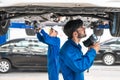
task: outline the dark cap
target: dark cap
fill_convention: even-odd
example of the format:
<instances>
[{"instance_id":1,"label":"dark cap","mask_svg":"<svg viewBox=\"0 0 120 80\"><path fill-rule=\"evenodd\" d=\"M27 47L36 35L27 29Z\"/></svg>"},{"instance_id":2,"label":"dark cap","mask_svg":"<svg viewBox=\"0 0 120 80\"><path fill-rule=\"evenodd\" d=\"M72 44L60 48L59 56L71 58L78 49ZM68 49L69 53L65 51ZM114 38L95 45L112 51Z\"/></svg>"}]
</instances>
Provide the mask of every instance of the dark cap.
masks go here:
<instances>
[{"instance_id":1,"label":"dark cap","mask_svg":"<svg viewBox=\"0 0 120 80\"><path fill-rule=\"evenodd\" d=\"M81 19L77 19L75 20L71 20L66 23L63 29L64 33L69 37L67 38L72 38L72 36L73 32L77 30L78 28L83 26L83 21Z\"/></svg>"}]
</instances>

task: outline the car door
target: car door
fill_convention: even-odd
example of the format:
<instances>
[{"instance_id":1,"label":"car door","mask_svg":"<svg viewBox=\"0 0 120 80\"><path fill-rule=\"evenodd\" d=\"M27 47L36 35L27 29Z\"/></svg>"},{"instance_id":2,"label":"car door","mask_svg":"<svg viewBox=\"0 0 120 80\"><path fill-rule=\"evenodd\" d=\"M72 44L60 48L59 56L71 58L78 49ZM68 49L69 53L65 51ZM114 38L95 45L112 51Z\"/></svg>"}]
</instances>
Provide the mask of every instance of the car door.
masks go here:
<instances>
[{"instance_id":1,"label":"car door","mask_svg":"<svg viewBox=\"0 0 120 80\"><path fill-rule=\"evenodd\" d=\"M46 69L47 67L47 52L48 48L44 43L40 42L36 43L35 43L29 46L29 47L31 51L31 56L32 54L31 59L32 66L37 67L35 68Z\"/></svg>"},{"instance_id":2,"label":"car door","mask_svg":"<svg viewBox=\"0 0 120 80\"><path fill-rule=\"evenodd\" d=\"M31 66L32 62L31 64L31 56L32 56L30 52L30 50L27 45L28 45L28 42L26 41L21 41L15 44L14 42L15 46L13 48L11 56L11 59L14 65L14 66L21 67L27 67Z\"/></svg>"}]
</instances>

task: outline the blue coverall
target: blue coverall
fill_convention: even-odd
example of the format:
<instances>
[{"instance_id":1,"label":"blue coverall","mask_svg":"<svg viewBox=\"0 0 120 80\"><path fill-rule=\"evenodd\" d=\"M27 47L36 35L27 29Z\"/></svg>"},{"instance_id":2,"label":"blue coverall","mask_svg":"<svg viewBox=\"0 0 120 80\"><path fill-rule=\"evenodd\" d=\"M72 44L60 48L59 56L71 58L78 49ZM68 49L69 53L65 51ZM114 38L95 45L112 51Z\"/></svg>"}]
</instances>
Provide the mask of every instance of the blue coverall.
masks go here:
<instances>
[{"instance_id":1,"label":"blue coverall","mask_svg":"<svg viewBox=\"0 0 120 80\"><path fill-rule=\"evenodd\" d=\"M39 32L41 33L37 33L37 37L39 40L40 41L44 43L48 44L48 53L47 57L48 61L47 59L48 63L47 64L48 66L48 72L49 80L58 80L59 76L59 66L60 68L59 61L59 57L60 43L60 39L57 37L53 37L49 36L43 29Z\"/></svg>"},{"instance_id":2,"label":"blue coverall","mask_svg":"<svg viewBox=\"0 0 120 80\"><path fill-rule=\"evenodd\" d=\"M88 69L92 66L94 59L96 55L96 51L92 48L90 48L90 49L84 56L81 50L81 45L79 44L77 45L73 40L69 39L64 43L64 44L61 49L60 52L60 61L61 69L64 80L84 80L84 71Z\"/></svg>"}]
</instances>

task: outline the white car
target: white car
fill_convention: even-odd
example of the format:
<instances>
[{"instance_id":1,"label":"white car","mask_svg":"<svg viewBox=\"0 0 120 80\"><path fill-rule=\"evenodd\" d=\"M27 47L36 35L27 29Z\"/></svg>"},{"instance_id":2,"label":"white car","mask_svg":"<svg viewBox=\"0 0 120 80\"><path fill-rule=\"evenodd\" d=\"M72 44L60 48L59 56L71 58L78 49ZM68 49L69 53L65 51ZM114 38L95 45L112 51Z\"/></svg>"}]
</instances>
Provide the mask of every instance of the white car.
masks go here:
<instances>
[{"instance_id":1,"label":"white car","mask_svg":"<svg viewBox=\"0 0 120 80\"><path fill-rule=\"evenodd\" d=\"M34 19L37 20L41 22L45 21L49 21L51 20L55 22L58 21L60 21L60 17L66 17L65 20L61 19L62 20L64 20L60 22L66 22L71 19L73 19L80 18L84 20L86 26L89 27L93 28L94 33L97 35L102 35L103 33L103 28L106 28L106 23L107 25L108 23L107 28L111 30L110 31L111 35L115 37L119 37L120 35L120 0L65 0L44 0L0 0L0 35L2 35L6 33L9 27L10 23L10 19L21 17L24 17L26 20L26 16L30 21L34 21L30 19ZM36 18L31 18L31 16L33 16ZM27 24L30 24L28 23L30 22L26 21ZM102 30L101 28L102 26ZM36 16L38 17L35 17Z\"/></svg>"}]
</instances>

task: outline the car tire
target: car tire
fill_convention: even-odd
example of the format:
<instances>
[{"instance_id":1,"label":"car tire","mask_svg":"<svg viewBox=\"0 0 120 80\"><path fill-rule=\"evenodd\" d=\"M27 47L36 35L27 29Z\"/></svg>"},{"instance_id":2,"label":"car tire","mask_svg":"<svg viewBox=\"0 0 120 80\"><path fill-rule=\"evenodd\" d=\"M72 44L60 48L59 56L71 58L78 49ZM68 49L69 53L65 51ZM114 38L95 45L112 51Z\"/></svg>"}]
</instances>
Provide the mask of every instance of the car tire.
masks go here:
<instances>
[{"instance_id":1,"label":"car tire","mask_svg":"<svg viewBox=\"0 0 120 80\"><path fill-rule=\"evenodd\" d=\"M103 34L104 29L96 28L95 29L94 27L93 32L96 36L102 36Z\"/></svg>"},{"instance_id":2,"label":"car tire","mask_svg":"<svg viewBox=\"0 0 120 80\"><path fill-rule=\"evenodd\" d=\"M110 13L109 16L111 21L109 22L110 26L110 32L113 37L120 37L120 12L116 12L114 13Z\"/></svg>"},{"instance_id":3,"label":"car tire","mask_svg":"<svg viewBox=\"0 0 120 80\"><path fill-rule=\"evenodd\" d=\"M115 62L115 56L112 54L105 54L103 57L103 63L108 66L113 65Z\"/></svg>"},{"instance_id":4,"label":"car tire","mask_svg":"<svg viewBox=\"0 0 120 80\"><path fill-rule=\"evenodd\" d=\"M0 13L0 19L1 19L1 21L0 21L0 35L3 35L6 34L8 30L8 28L10 24L10 20L4 20L5 18L7 18L9 15L5 12ZM2 20L3 20L3 21Z\"/></svg>"},{"instance_id":5,"label":"car tire","mask_svg":"<svg viewBox=\"0 0 120 80\"><path fill-rule=\"evenodd\" d=\"M0 72L2 73L6 73L10 71L11 69L11 64L8 60L4 59L1 59L0 62Z\"/></svg>"},{"instance_id":6,"label":"car tire","mask_svg":"<svg viewBox=\"0 0 120 80\"><path fill-rule=\"evenodd\" d=\"M34 29L26 28L25 30L27 35L30 36L34 36L35 34Z\"/></svg>"}]
</instances>

